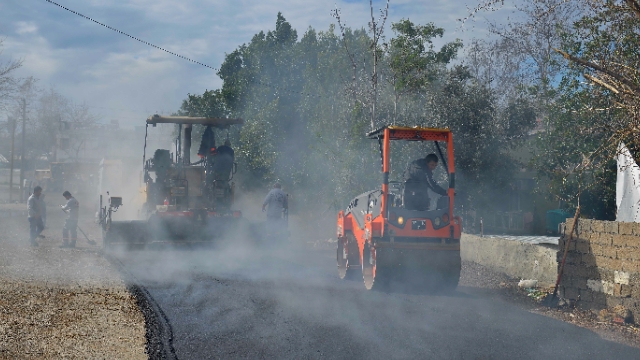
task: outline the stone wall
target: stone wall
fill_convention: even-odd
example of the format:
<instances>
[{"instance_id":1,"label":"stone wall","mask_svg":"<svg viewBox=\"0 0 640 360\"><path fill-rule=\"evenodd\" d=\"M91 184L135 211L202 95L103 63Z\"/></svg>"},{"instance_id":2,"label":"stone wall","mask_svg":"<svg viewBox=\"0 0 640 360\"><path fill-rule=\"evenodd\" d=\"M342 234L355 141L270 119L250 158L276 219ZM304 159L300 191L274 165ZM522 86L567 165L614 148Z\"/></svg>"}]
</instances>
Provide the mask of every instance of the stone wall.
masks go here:
<instances>
[{"instance_id":1,"label":"stone wall","mask_svg":"<svg viewBox=\"0 0 640 360\"><path fill-rule=\"evenodd\" d=\"M635 319L640 319L640 223L628 223L579 219L577 226L577 235L571 241L559 289L559 295L566 299L577 300L577 305L582 308L598 310L622 305L633 313ZM572 218L565 223L565 235L560 239L557 256L559 269L568 236L573 224Z\"/></svg>"}]
</instances>

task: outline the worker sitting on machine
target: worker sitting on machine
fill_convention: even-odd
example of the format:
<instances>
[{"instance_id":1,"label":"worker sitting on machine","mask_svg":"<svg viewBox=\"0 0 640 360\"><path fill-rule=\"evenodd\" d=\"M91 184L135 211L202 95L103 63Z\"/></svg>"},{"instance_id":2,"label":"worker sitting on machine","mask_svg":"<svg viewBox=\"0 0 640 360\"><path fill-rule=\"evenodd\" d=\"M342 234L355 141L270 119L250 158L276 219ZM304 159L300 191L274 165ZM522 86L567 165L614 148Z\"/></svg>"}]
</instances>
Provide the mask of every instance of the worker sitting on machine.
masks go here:
<instances>
[{"instance_id":1,"label":"worker sitting on machine","mask_svg":"<svg viewBox=\"0 0 640 360\"><path fill-rule=\"evenodd\" d=\"M214 180L219 181L228 181L230 177L231 173L233 169L234 159L234 151L231 147L230 139L226 139L223 145L216 149L213 167Z\"/></svg>"},{"instance_id":2,"label":"worker sitting on machine","mask_svg":"<svg viewBox=\"0 0 640 360\"><path fill-rule=\"evenodd\" d=\"M447 192L433 180L433 172L438 164L438 156L432 153L423 158L412 161L408 166L405 172L404 207L409 210L421 210L419 211L429 210L430 200L428 193L428 189L442 196L446 196Z\"/></svg>"}]
</instances>

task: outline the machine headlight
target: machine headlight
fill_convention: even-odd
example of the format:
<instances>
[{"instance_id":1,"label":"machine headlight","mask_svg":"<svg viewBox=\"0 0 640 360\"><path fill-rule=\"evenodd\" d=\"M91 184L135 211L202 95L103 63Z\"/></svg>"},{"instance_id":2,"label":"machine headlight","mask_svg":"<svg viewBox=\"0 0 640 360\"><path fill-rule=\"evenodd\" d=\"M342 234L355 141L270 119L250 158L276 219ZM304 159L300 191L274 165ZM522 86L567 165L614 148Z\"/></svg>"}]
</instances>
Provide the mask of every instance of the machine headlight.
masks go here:
<instances>
[{"instance_id":1,"label":"machine headlight","mask_svg":"<svg viewBox=\"0 0 640 360\"><path fill-rule=\"evenodd\" d=\"M404 223L404 219L401 215L397 220L398 224L403 225Z\"/></svg>"},{"instance_id":2,"label":"machine headlight","mask_svg":"<svg viewBox=\"0 0 640 360\"><path fill-rule=\"evenodd\" d=\"M435 227L436 226L440 226L441 222L441 219L438 217L436 217L433 222L434 222Z\"/></svg>"}]
</instances>

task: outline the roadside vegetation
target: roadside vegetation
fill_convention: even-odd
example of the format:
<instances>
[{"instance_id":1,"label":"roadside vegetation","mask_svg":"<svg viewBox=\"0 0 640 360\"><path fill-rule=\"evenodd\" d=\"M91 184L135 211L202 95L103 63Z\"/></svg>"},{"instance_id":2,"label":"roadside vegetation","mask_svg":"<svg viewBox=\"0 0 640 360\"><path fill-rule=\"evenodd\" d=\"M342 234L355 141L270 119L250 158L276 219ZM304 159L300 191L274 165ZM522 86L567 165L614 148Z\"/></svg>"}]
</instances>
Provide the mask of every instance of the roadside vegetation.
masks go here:
<instances>
[{"instance_id":1,"label":"roadside vegetation","mask_svg":"<svg viewBox=\"0 0 640 360\"><path fill-rule=\"evenodd\" d=\"M387 18L389 1L378 17L374 8L368 27L350 27L338 8L333 12L337 23L324 29L294 29L282 13L276 14L274 27L260 32L228 54L217 73L224 85L200 94L187 94L177 115L242 117L247 124L228 133L240 164L239 185L246 189L263 189L279 179L299 204L310 204L322 211L344 208L353 196L378 185L379 156L378 145L364 138L365 133L386 124L451 128L455 134L458 204L479 211L503 209L505 189L514 189L516 175L526 169L536 171L534 192L571 212L580 196L584 216L607 220L615 218L615 152L621 140L636 154L640 147L638 135L640 84L639 72L640 6L637 0L582 1L572 0L497 1L484 0L456 25L464 31L466 24L491 11L515 10L515 15L498 22L486 22L483 28L493 35L463 43L459 40L443 42L444 31L453 31L454 24L419 24L406 19L391 23ZM9 115L0 132L3 139L22 136L21 119L26 116L27 158L50 156L50 134L66 121L93 124L99 121L84 105L75 103L55 91L38 89L36 80L11 77L22 62L0 53L0 108ZM405 163L393 164L398 180ZM8 154L9 141L1 141L0 152ZM406 153L406 162L422 154L415 151ZM67 144L70 159L79 144ZM219 141L228 135L221 131Z\"/></svg>"},{"instance_id":2,"label":"roadside vegetation","mask_svg":"<svg viewBox=\"0 0 640 360\"><path fill-rule=\"evenodd\" d=\"M615 219L615 154L618 143L623 140L634 152L638 150L639 43L640 7L636 0L596 1L539 0L528 2L482 1L462 23L473 20L479 14L515 5L517 14L508 21L486 23L493 40L475 40L467 45L458 40L440 45L446 24L416 24L406 19L387 25L385 8L378 19L372 17L368 28L349 28L337 9L334 14L338 24L325 30L308 29L301 35L278 13L274 30L262 31L227 56L218 74L224 81L222 88L186 98L179 113L194 115L228 115L246 118L248 124L233 136L243 162L248 164L246 185L261 186L278 178L292 189L314 189L303 193L305 202L341 207L356 194L376 185L377 146L364 139L364 133L385 124L452 128L455 133L459 196L458 203L479 210L491 210L504 205L503 191L513 186L514 175L526 168L537 171L535 192L569 211L575 207L580 193L584 216L602 219ZM407 154L407 162L418 154Z\"/></svg>"}]
</instances>

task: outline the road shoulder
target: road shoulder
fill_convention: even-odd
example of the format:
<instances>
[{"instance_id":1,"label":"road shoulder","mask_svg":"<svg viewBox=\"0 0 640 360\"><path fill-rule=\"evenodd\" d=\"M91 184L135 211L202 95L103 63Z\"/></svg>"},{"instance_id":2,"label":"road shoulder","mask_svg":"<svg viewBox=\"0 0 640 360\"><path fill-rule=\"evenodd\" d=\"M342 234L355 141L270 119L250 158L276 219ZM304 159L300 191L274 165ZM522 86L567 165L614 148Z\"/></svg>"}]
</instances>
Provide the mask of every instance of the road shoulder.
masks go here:
<instances>
[{"instance_id":1,"label":"road shoulder","mask_svg":"<svg viewBox=\"0 0 640 360\"><path fill-rule=\"evenodd\" d=\"M28 245L28 225L25 217L5 217L0 219L0 313L0 358L101 358L146 359L145 319L138 306L136 297L130 292L117 269L103 257L98 246L92 246L80 239L76 249L60 249L61 235L55 225L44 231L46 239L39 239L40 246L33 248ZM49 224L61 224L62 220L50 215Z\"/></svg>"}]
</instances>

